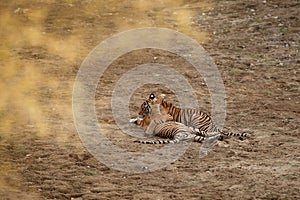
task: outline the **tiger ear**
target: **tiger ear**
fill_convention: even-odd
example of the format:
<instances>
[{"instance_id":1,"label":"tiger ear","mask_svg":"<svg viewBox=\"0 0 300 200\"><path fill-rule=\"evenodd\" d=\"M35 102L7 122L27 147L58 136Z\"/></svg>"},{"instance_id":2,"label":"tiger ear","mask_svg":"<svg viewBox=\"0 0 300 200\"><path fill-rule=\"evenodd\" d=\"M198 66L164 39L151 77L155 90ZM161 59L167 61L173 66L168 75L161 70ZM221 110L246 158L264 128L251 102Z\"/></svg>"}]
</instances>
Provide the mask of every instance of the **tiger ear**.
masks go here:
<instances>
[{"instance_id":1,"label":"tiger ear","mask_svg":"<svg viewBox=\"0 0 300 200\"><path fill-rule=\"evenodd\" d=\"M160 94L158 98L157 99L156 104L161 104L164 99L166 95L164 94Z\"/></svg>"}]
</instances>

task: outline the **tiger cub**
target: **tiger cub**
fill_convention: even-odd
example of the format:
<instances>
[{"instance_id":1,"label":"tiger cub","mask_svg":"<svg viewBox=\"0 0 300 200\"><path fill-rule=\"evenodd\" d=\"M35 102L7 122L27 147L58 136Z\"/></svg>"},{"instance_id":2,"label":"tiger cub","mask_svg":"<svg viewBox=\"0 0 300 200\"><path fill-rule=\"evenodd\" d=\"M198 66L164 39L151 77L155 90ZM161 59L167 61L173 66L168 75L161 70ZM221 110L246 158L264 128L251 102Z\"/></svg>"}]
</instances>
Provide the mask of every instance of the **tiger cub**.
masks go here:
<instances>
[{"instance_id":1,"label":"tiger cub","mask_svg":"<svg viewBox=\"0 0 300 200\"><path fill-rule=\"evenodd\" d=\"M192 127L195 129L198 129L198 132L205 132L207 136L211 136L215 134L215 133L219 133L223 136L233 136L238 137L241 139L248 136L248 133L231 133L233 132L227 133L222 131L217 127L214 125L212 120L210 116L204 112L201 111L196 109L188 108L179 108L172 104L172 103L163 99L159 102L164 113L166 113L172 116L173 117L173 121L182 123L183 124L187 126ZM152 113L150 104L156 102L157 100L154 94L150 94L149 99L146 100L142 105L139 110L139 115L147 116L147 113ZM148 124L149 122L146 121L142 123Z\"/></svg>"},{"instance_id":2,"label":"tiger cub","mask_svg":"<svg viewBox=\"0 0 300 200\"><path fill-rule=\"evenodd\" d=\"M181 123L172 121L173 117L167 113L162 109L161 104L165 96L165 95L161 94L158 99L150 99L147 103L150 107L151 111L147 112L142 121L141 122L138 116L137 120L137 124L141 126L141 124L145 125L146 129L145 131L146 135L152 135L157 136L163 138L168 138L169 140L145 141L137 141L135 142L150 144L158 144L173 143L177 143L181 141L192 141L201 142L206 139L206 135L198 129L192 127L188 127ZM219 139L220 133L218 136L217 134L213 136ZM144 120L148 122L143 123Z\"/></svg>"}]
</instances>

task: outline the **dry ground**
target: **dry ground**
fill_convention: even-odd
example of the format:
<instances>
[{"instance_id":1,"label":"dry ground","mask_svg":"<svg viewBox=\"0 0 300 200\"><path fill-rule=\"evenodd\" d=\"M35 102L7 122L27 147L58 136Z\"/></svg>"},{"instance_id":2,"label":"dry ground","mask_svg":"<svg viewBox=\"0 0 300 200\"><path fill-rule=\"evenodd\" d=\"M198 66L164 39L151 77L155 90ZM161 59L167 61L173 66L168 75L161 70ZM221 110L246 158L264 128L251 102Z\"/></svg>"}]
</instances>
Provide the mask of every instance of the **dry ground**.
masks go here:
<instances>
[{"instance_id":1,"label":"dry ground","mask_svg":"<svg viewBox=\"0 0 300 200\"><path fill-rule=\"evenodd\" d=\"M281 1L277 0L256 1L252 0L223 1L213 0L197 2L192 0L164 1L94 1L90 0L80 1L73 0L63 1L7 1L1 0L0 59L1 67L0 124L0 199L300 199L300 84L299 29L300 3L296 0ZM153 172L138 174L130 174L112 169L99 162L83 147L75 128L72 116L72 89L76 75L81 63L91 50L103 40L116 33L134 28L147 26L171 28L180 31L201 43L216 63L220 71L226 88L227 114L225 126L234 131L250 131L255 136L247 140L228 139L219 143L206 158L199 159L200 144L192 144L188 151L175 162L164 168ZM96 98L96 109L100 122L109 125L114 125L110 109L110 97L114 85L124 72L139 64L154 62L167 64L177 69L188 79L197 92L201 108L209 111L211 105L208 91L201 77L197 76L189 64L180 58L167 52L146 49L126 54L115 61L108 69L98 87ZM133 143L135 138L122 134L120 130L114 129L107 135L115 144L133 151L156 148ZM136 91L131 100L130 108L132 113L150 92L166 92L173 101L177 101L166 88L146 85Z\"/></svg>"}]
</instances>

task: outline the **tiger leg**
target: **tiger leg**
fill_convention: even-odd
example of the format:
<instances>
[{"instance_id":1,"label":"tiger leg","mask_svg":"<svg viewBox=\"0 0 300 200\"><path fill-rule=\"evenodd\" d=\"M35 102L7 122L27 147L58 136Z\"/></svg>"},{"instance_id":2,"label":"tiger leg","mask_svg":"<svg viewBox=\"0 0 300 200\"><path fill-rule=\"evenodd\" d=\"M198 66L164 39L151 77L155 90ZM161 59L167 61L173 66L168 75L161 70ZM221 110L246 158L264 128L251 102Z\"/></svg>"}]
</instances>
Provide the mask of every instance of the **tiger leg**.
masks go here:
<instances>
[{"instance_id":1,"label":"tiger leg","mask_svg":"<svg viewBox=\"0 0 300 200\"><path fill-rule=\"evenodd\" d=\"M143 119L133 118L132 118L128 121L131 123L133 123L137 124L139 120L140 121Z\"/></svg>"},{"instance_id":2,"label":"tiger leg","mask_svg":"<svg viewBox=\"0 0 300 200\"><path fill-rule=\"evenodd\" d=\"M197 142L202 143L205 139L205 137L197 135L195 136L194 137L194 142Z\"/></svg>"},{"instance_id":3,"label":"tiger leg","mask_svg":"<svg viewBox=\"0 0 300 200\"><path fill-rule=\"evenodd\" d=\"M194 141L199 142L203 141L204 137L202 136L198 136L192 133L186 132L179 132L181 133L177 133L174 137L173 141L175 142L173 143L179 143L181 141L193 142Z\"/></svg>"},{"instance_id":4,"label":"tiger leg","mask_svg":"<svg viewBox=\"0 0 300 200\"><path fill-rule=\"evenodd\" d=\"M220 140L222 139L221 134L215 134L211 136L206 136L198 135L191 133L186 132L182 132L175 135L173 140L172 140L170 140L170 143L173 143L172 141L175 143L179 143L181 141L185 141L192 142L192 141L201 143L206 140L208 139L213 140Z\"/></svg>"},{"instance_id":5,"label":"tiger leg","mask_svg":"<svg viewBox=\"0 0 300 200\"><path fill-rule=\"evenodd\" d=\"M215 131L205 131L201 130L198 128L193 127L189 127L189 129L193 132L191 133L198 135L196 136L209 137L215 136L220 134L219 132Z\"/></svg>"},{"instance_id":6,"label":"tiger leg","mask_svg":"<svg viewBox=\"0 0 300 200\"><path fill-rule=\"evenodd\" d=\"M134 123L135 124L139 127L145 127L149 125L151 121L151 117L149 116L145 116L142 118L141 118L138 116L137 118L133 118L129 120L130 123Z\"/></svg>"}]
</instances>

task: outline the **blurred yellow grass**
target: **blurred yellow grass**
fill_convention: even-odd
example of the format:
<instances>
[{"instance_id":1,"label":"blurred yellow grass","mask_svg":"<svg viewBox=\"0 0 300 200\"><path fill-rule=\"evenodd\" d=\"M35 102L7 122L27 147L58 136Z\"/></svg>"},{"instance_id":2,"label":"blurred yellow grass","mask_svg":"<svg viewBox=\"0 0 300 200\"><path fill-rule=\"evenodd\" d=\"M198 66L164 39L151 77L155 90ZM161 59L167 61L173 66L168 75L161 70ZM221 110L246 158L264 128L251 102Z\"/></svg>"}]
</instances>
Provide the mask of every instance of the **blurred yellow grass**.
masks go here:
<instances>
[{"instance_id":1,"label":"blurred yellow grass","mask_svg":"<svg viewBox=\"0 0 300 200\"><path fill-rule=\"evenodd\" d=\"M191 1L179 0L155 0L151 1L141 0L126 1L106 0L65 0L61 1L49 0L38 1L34 0L22 0L6 1L2 0L0 8L0 109L0 142L9 140L19 144L27 143L31 138L36 137L42 138L47 137L62 143L74 142L69 138L76 134L72 118L72 96L73 82L75 77L74 66L78 68L86 55L92 50L91 46L101 42L95 39L105 39L116 33L130 29L148 27L161 27L174 29L194 38L200 43L207 41L208 35L193 25L193 17L199 10L188 7ZM0 164L0 188L0 194L10 194L12 200L17 194L23 199L34 199L28 190L25 195L20 189L21 176L16 174L16 166L8 162ZM204 0L196 5L204 10L210 7ZM62 7L65 12L58 12L54 9ZM7 154L1 151L1 157L3 161ZM104 105L110 98L104 98ZM12 181L8 181L8 177L12 177ZM93 38L94 34L99 36Z\"/></svg>"},{"instance_id":2,"label":"blurred yellow grass","mask_svg":"<svg viewBox=\"0 0 300 200\"><path fill-rule=\"evenodd\" d=\"M77 24L71 26L72 30L64 35L55 31L57 27L62 29L76 20L65 13L57 13L53 11L53 4L67 5L69 9L90 17L95 17L98 21L105 15L105 22L95 24L95 34L101 34L108 28L102 25L110 21L112 25L110 32L102 37L106 38L115 33L136 28L150 27L148 26L171 28L179 31L195 39L200 43L208 41L208 34L193 25L193 18L199 11L206 10L212 6L205 1L195 3L183 0L160 0L146 1L142 0L126 1L118 1L114 0L106 1L89 1L67 0L59 2L51 0L41 2L20 0L11 2L6 2L4 6L0 8L0 37L2 38L0 46L0 65L1 69L0 78L0 134L8 133L20 126L29 124L35 127L36 133L40 136L52 134L52 130L56 128L53 121L61 119L60 123L72 126L72 107L71 103L73 80L66 78L63 84L61 77L66 72L72 71L72 65L80 66L79 57L83 49L86 54L92 49L87 49L86 40L91 34L91 28L87 31L84 26L84 20ZM51 31L45 28L45 24L50 15L53 22ZM34 54L45 54L40 60L35 58ZM66 141L67 135L59 134L61 139ZM51 74L51 70L57 70L62 73ZM55 114L60 118L52 119ZM53 12L58 15L53 17ZM43 94L49 92L49 96Z\"/></svg>"}]
</instances>

